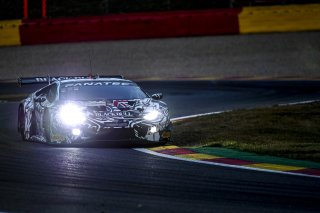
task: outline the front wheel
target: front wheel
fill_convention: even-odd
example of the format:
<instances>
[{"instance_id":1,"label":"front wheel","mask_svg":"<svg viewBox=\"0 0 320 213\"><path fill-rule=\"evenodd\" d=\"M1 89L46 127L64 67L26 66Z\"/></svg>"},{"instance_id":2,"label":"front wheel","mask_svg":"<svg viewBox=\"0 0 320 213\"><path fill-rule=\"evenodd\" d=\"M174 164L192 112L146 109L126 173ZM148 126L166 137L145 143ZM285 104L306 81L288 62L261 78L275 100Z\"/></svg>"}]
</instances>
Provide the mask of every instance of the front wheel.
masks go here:
<instances>
[{"instance_id":1,"label":"front wheel","mask_svg":"<svg viewBox=\"0 0 320 213\"><path fill-rule=\"evenodd\" d=\"M46 109L44 113L44 118L43 122L44 130L44 135L47 143L52 143L51 137L52 133L51 126L51 122L50 115L48 109Z\"/></svg>"},{"instance_id":2,"label":"front wheel","mask_svg":"<svg viewBox=\"0 0 320 213\"><path fill-rule=\"evenodd\" d=\"M21 106L19 106L18 115L18 133L20 133L21 137L21 138L23 141L27 141L27 138L25 132L25 116L23 111L23 107Z\"/></svg>"},{"instance_id":3,"label":"front wheel","mask_svg":"<svg viewBox=\"0 0 320 213\"><path fill-rule=\"evenodd\" d=\"M161 141L157 142L156 146L164 146L169 142L167 141Z\"/></svg>"},{"instance_id":4,"label":"front wheel","mask_svg":"<svg viewBox=\"0 0 320 213\"><path fill-rule=\"evenodd\" d=\"M22 107L19 108L18 121L18 132L20 132L21 138L24 141L30 141L31 139L31 137L34 132L34 128L35 124L34 125L33 117L31 112L28 113L30 114L25 114Z\"/></svg>"}]
</instances>

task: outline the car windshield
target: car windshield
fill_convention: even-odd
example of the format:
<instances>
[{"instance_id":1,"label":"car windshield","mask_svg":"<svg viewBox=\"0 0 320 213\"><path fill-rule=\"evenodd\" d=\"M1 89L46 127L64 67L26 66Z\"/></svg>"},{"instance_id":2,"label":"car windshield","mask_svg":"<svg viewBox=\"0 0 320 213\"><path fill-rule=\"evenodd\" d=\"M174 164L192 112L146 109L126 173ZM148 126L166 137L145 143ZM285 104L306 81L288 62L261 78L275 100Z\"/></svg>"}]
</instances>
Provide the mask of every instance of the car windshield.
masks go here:
<instances>
[{"instance_id":1,"label":"car windshield","mask_svg":"<svg viewBox=\"0 0 320 213\"><path fill-rule=\"evenodd\" d=\"M121 100L129 99L127 100L134 99L142 99L148 97L138 86L132 83L98 82L85 82L87 83L82 83L62 84L60 88L60 100L75 100L73 101L80 100L114 100L119 99L117 100L123 99Z\"/></svg>"}]
</instances>

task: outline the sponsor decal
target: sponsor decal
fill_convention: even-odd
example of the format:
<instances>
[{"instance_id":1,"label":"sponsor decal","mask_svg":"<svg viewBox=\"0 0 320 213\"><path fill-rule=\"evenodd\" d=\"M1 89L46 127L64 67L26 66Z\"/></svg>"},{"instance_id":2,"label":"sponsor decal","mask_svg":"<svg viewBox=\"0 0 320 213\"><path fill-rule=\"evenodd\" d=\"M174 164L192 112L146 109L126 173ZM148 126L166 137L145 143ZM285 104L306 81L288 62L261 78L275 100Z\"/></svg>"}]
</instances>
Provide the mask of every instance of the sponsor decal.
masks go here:
<instances>
[{"instance_id":1,"label":"sponsor decal","mask_svg":"<svg viewBox=\"0 0 320 213\"><path fill-rule=\"evenodd\" d=\"M106 106L106 110L104 110L108 113L112 112L112 108L110 106Z\"/></svg>"},{"instance_id":2,"label":"sponsor decal","mask_svg":"<svg viewBox=\"0 0 320 213\"><path fill-rule=\"evenodd\" d=\"M83 82L69 83L62 85L62 86L66 88L70 87L85 86L131 86L135 85L134 83L126 82L107 81L100 81L98 82Z\"/></svg>"},{"instance_id":3,"label":"sponsor decal","mask_svg":"<svg viewBox=\"0 0 320 213\"><path fill-rule=\"evenodd\" d=\"M70 77L64 76L60 76L62 77L36 77L35 80L37 82L48 82L49 80L52 81L58 81L72 79L85 79L88 77L78 76L74 76Z\"/></svg>"},{"instance_id":4,"label":"sponsor decal","mask_svg":"<svg viewBox=\"0 0 320 213\"><path fill-rule=\"evenodd\" d=\"M93 111L94 116L97 118L102 119L106 119L112 117L133 117L133 112L129 111L112 111L114 112L110 111Z\"/></svg>"}]
</instances>

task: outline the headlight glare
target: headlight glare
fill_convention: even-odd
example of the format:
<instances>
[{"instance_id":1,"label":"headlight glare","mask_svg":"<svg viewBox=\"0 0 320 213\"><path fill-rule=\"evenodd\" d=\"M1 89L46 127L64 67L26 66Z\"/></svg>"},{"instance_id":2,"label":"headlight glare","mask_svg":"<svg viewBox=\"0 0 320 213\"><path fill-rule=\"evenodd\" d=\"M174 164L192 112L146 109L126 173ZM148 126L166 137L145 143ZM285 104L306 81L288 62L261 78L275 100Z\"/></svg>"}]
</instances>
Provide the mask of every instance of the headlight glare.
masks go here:
<instances>
[{"instance_id":1,"label":"headlight glare","mask_svg":"<svg viewBox=\"0 0 320 213\"><path fill-rule=\"evenodd\" d=\"M77 105L69 103L69 104L64 105L60 108L59 113L59 115L58 115L60 119L64 124L72 126L82 124L86 119L86 117L83 111Z\"/></svg>"},{"instance_id":2,"label":"headlight glare","mask_svg":"<svg viewBox=\"0 0 320 213\"><path fill-rule=\"evenodd\" d=\"M148 112L143 118L146 120L150 121L155 120L159 117L160 114L161 113L155 110L152 111Z\"/></svg>"},{"instance_id":3,"label":"headlight glare","mask_svg":"<svg viewBox=\"0 0 320 213\"><path fill-rule=\"evenodd\" d=\"M158 130L156 126L152 126L150 129L150 133L154 134L154 132L155 134Z\"/></svg>"}]
</instances>

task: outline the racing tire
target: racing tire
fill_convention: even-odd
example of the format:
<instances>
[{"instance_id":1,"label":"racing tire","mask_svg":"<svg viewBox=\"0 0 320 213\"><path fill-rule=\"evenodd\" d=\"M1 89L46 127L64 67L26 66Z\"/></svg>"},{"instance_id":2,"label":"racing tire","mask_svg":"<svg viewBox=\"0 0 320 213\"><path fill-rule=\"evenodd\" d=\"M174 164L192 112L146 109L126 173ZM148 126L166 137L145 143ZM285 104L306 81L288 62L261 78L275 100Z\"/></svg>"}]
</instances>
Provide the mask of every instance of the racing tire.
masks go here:
<instances>
[{"instance_id":1,"label":"racing tire","mask_svg":"<svg viewBox=\"0 0 320 213\"><path fill-rule=\"evenodd\" d=\"M167 144L170 140L168 139L164 139L160 140L157 144L159 146L163 146Z\"/></svg>"},{"instance_id":2,"label":"racing tire","mask_svg":"<svg viewBox=\"0 0 320 213\"><path fill-rule=\"evenodd\" d=\"M21 106L19 107L18 124L18 132L20 132L21 137L22 141L31 141L31 137L35 132L35 124L33 118L34 117L34 113L32 113L31 120L31 125L29 131L25 131L25 115L23 110Z\"/></svg>"},{"instance_id":3,"label":"racing tire","mask_svg":"<svg viewBox=\"0 0 320 213\"><path fill-rule=\"evenodd\" d=\"M22 141L27 141L26 136L24 133L25 117L22 106L20 104L18 111L18 128L17 128L19 133L20 133Z\"/></svg>"},{"instance_id":4,"label":"racing tire","mask_svg":"<svg viewBox=\"0 0 320 213\"><path fill-rule=\"evenodd\" d=\"M47 108L44 113L43 123L44 131L44 135L47 143L52 143L51 136L51 123L49 111Z\"/></svg>"},{"instance_id":5,"label":"racing tire","mask_svg":"<svg viewBox=\"0 0 320 213\"><path fill-rule=\"evenodd\" d=\"M156 146L163 146L167 144L167 141L161 141L157 143Z\"/></svg>"}]
</instances>

